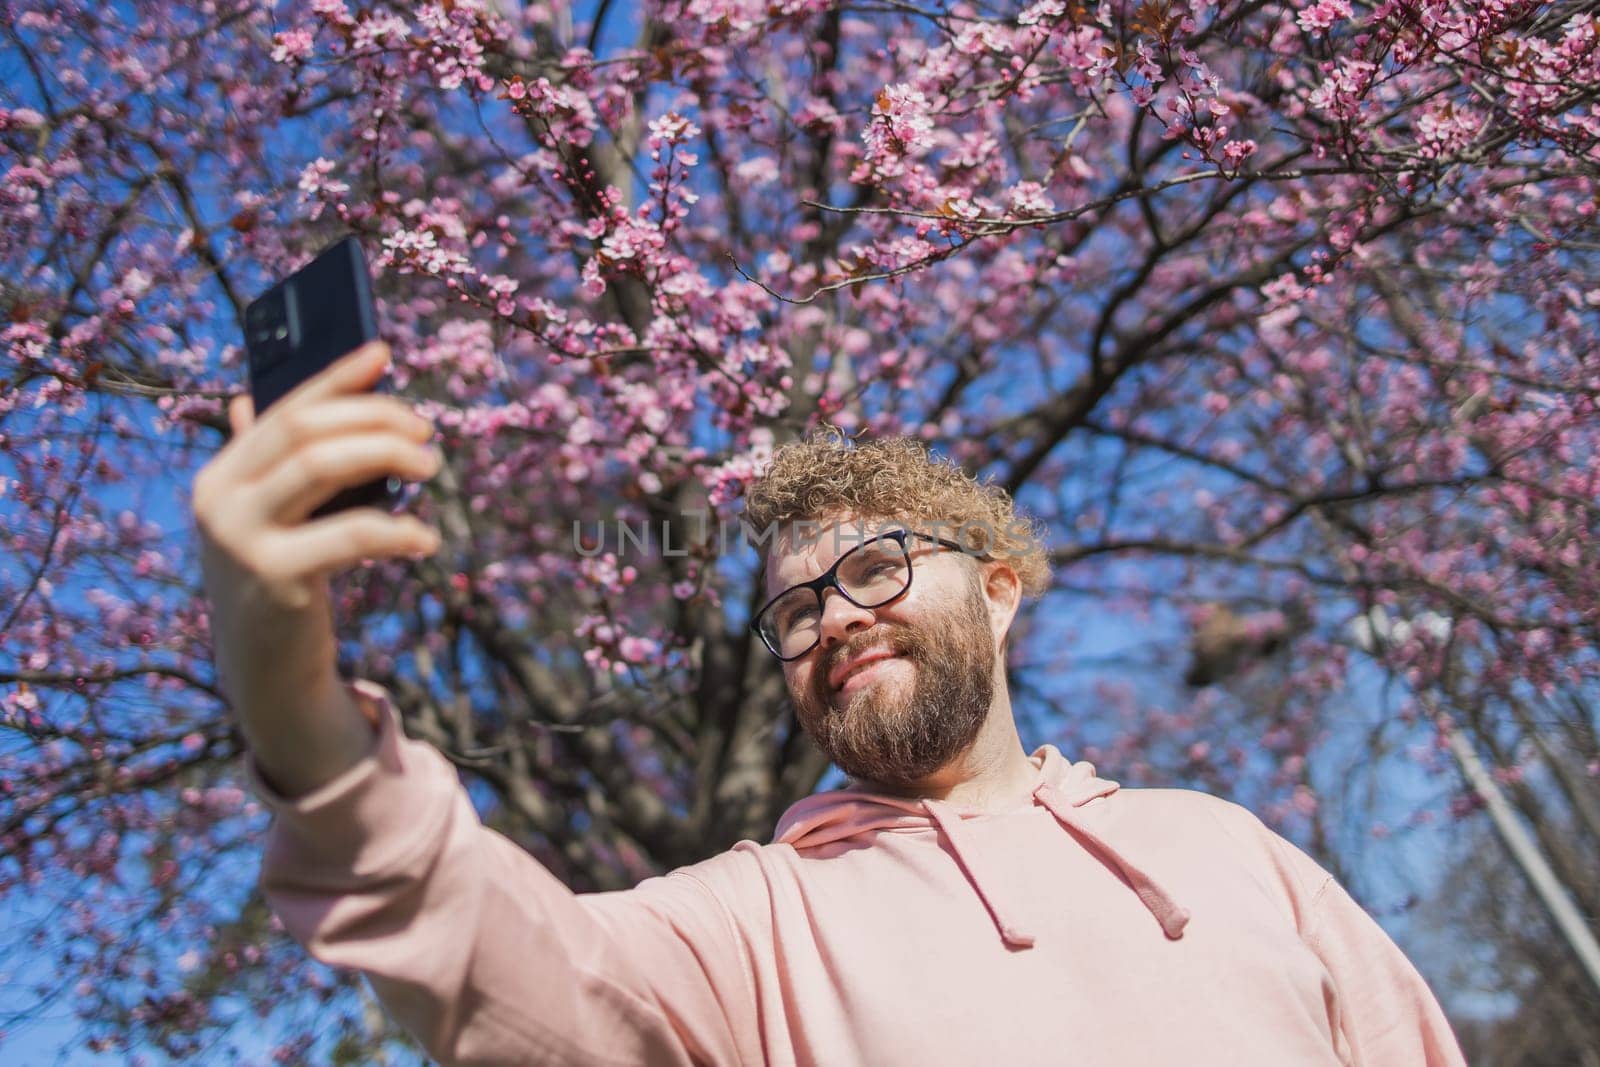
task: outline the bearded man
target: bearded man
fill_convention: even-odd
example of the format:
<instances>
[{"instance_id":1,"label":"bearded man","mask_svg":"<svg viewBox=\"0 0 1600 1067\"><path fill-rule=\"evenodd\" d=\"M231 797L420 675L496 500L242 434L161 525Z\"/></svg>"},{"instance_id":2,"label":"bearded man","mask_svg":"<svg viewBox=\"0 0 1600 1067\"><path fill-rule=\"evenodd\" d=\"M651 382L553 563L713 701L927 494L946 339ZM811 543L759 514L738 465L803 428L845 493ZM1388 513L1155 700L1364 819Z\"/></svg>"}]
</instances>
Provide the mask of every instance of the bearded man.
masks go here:
<instances>
[{"instance_id":1,"label":"bearded man","mask_svg":"<svg viewBox=\"0 0 1600 1067\"><path fill-rule=\"evenodd\" d=\"M1326 872L1240 807L1196 792L1123 789L1048 745L1026 751L1014 723L1003 667L1007 634L1022 597L1042 592L1049 574L1040 540L1005 497L903 439L853 445L827 436L783 448L747 497L747 520L760 534L768 599L751 624L781 666L800 723L852 782L799 802L781 818L772 843L741 842L721 855L618 892L575 895L515 844L481 825L451 765L430 746L407 739L383 690L337 678L324 575L367 558L431 552L438 536L415 520L366 510L307 521L320 502L380 474L427 478L439 461L423 447L430 429L397 398L366 394L388 359L380 344L350 355L254 421L246 399L229 409L237 436L198 477L194 492L222 676L252 753L254 788L275 813L262 876L268 902L292 934L323 962L362 970L390 1011L439 1060L450 1063L807 1065L1262 1064L1456 1065L1464 1060L1434 997L1397 948Z\"/></svg>"}]
</instances>

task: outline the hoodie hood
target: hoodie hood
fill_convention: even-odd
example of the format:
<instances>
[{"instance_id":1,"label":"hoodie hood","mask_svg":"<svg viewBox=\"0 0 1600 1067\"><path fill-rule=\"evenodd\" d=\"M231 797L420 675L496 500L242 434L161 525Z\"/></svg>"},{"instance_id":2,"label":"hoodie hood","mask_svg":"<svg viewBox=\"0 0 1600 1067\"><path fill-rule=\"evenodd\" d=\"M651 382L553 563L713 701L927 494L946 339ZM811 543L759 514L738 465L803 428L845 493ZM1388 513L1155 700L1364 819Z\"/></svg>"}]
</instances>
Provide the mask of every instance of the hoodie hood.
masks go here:
<instances>
[{"instance_id":1,"label":"hoodie hood","mask_svg":"<svg viewBox=\"0 0 1600 1067\"><path fill-rule=\"evenodd\" d=\"M966 825L966 821L994 813L959 807L941 800L905 798L859 791L853 787L814 795L791 806L779 822L773 840L801 850L880 831L934 827L943 835L967 879L991 915L1004 942L1015 947L1032 947L1036 938L1018 919L1021 910L1010 906L1007 885L983 864L978 830ZM1180 939L1191 915L1133 859L1095 827L1093 801L1111 797L1121 787L1115 782L1097 777L1092 763L1067 761L1053 745L1043 745L1031 755L1039 771L1030 799L1050 811L1062 828L1132 888L1170 939Z\"/></svg>"}]
</instances>

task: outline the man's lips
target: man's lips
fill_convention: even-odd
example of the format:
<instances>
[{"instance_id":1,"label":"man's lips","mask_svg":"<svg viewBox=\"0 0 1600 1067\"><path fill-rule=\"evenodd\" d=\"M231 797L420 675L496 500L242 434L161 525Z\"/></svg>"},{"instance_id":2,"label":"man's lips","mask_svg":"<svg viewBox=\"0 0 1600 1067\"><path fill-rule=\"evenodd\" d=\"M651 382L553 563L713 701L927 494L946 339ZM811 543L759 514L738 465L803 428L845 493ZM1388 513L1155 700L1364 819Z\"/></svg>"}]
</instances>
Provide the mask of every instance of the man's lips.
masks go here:
<instances>
[{"instance_id":1,"label":"man's lips","mask_svg":"<svg viewBox=\"0 0 1600 1067\"><path fill-rule=\"evenodd\" d=\"M863 652L840 663L831 670L828 678L830 686L837 691L851 675L872 663L896 657L894 650L887 647L880 647Z\"/></svg>"}]
</instances>

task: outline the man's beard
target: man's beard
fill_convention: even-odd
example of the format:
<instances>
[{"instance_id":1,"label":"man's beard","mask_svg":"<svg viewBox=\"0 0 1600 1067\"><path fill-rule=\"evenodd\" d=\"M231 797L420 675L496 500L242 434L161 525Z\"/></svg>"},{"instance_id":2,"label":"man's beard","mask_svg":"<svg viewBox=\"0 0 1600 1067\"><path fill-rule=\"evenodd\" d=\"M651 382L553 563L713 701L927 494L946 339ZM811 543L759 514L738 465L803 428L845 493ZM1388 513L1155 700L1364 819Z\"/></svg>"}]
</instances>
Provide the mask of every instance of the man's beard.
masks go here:
<instances>
[{"instance_id":1,"label":"man's beard","mask_svg":"<svg viewBox=\"0 0 1600 1067\"><path fill-rule=\"evenodd\" d=\"M809 693L793 694L799 719L820 749L850 778L895 788L909 788L964 753L976 739L992 705L995 664L991 633L980 590L973 583L961 604L930 625L913 629L895 624L880 624L842 644L820 660ZM831 702L828 675L837 664L862 651L882 646L907 659L914 669L914 683L908 698L901 682L873 681L838 705Z\"/></svg>"}]
</instances>

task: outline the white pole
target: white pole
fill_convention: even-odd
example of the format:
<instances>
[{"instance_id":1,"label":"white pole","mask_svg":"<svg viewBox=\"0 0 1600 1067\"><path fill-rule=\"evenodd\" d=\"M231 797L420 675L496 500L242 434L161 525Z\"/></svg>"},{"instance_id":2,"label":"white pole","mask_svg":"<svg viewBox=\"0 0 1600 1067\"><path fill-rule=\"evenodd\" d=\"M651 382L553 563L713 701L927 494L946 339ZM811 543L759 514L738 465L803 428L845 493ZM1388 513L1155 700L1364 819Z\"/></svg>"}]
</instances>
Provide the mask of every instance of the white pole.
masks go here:
<instances>
[{"instance_id":1,"label":"white pole","mask_svg":"<svg viewBox=\"0 0 1600 1067\"><path fill-rule=\"evenodd\" d=\"M1507 850L1526 876L1561 934L1573 950L1596 989L1600 991L1600 944L1493 778L1484 767L1470 741L1445 715L1439 720L1450 748L1469 786L1484 799L1488 813Z\"/></svg>"}]
</instances>

